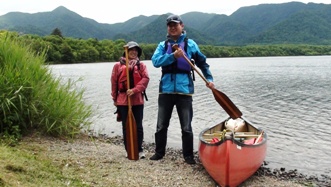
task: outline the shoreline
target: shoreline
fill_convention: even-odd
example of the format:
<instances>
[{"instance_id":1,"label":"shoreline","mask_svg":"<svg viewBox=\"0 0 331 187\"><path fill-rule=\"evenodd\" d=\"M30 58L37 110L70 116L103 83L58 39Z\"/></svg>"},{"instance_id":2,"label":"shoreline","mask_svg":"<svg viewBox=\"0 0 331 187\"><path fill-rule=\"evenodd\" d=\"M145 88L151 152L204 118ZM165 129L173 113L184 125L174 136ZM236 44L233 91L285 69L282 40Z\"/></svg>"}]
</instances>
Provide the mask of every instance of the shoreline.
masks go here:
<instances>
[{"instance_id":1,"label":"shoreline","mask_svg":"<svg viewBox=\"0 0 331 187\"><path fill-rule=\"evenodd\" d=\"M144 151L147 158L134 161L129 160L124 156L126 155L121 136L108 137L104 136L94 137L83 135L75 139L70 140L48 137L25 137L22 141L22 145L26 144L34 146L41 146L44 152L39 154L45 154L55 165L64 165L63 170L64 173L73 170L80 173L82 180L86 180L86 184L90 186L188 186L207 187L215 186L216 184L206 171L199 160L197 150L194 154L197 164L193 165L189 165L184 162L180 149L167 148L166 154L164 158L158 161L152 161L148 158L154 154L154 143L143 143ZM285 168L276 169L272 170L268 168L266 162L250 178L240 185L240 187L253 186L270 186L271 184L275 186L331 186L331 178L327 176L321 177L307 176L299 173L295 170L286 171Z\"/></svg>"},{"instance_id":2,"label":"shoreline","mask_svg":"<svg viewBox=\"0 0 331 187\"><path fill-rule=\"evenodd\" d=\"M253 174L251 178L258 177L270 177L274 178L278 180L290 181L294 181L299 183L301 184L305 184L309 183L314 184L318 186L331 186L331 176L321 175L322 176L312 175L305 175L301 173L298 172L297 169L292 170L288 170L284 167L274 169L268 168L268 162L264 161L263 165ZM169 147L166 151L166 155L169 154L173 156L181 158L182 156L181 151L180 149L176 149ZM144 143L144 149L151 153L154 153L154 149L155 145L154 143ZM113 143L117 143L115 144L120 145L122 141L120 136L117 136L113 137L104 137L109 140ZM197 165L201 168L199 169L204 169L202 164L199 159L198 152L199 151L195 151L194 153L194 157L197 162ZM245 184L245 182L240 185L240 186ZM150 157L146 157L147 160ZM207 173L206 171L207 175L210 175Z\"/></svg>"}]
</instances>

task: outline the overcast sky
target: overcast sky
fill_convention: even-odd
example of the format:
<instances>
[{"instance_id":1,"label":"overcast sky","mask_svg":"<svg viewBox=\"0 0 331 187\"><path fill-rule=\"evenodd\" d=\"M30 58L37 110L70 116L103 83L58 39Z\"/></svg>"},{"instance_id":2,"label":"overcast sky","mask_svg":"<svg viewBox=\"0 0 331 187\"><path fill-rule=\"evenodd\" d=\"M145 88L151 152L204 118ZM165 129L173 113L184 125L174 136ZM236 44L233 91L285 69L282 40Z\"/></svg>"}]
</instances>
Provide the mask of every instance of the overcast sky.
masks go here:
<instances>
[{"instance_id":1,"label":"overcast sky","mask_svg":"<svg viewBox=\"0 0 331 187\"><path fill-rule=\"evenodd\" d=\"M197 0L129 0L123 1L91 0L0 0L0 16L10 12L22 12L26 13L49 12L60 6L63 6L72 11L84 17L92 19L100 23L107 23L111 24L115 23L124 22L134 17L141 15L149 16L154 15L159 15L169 13L179 14L180 15L189 12L195 11L207 13L225 14L229 15L241 7L262 4L278 4L286 2L291 2L291 0L203 0L205 1ZM299 2L307 3L309 2L331 4L331 0L296 0Z\"/></svg>"}]
</instances>

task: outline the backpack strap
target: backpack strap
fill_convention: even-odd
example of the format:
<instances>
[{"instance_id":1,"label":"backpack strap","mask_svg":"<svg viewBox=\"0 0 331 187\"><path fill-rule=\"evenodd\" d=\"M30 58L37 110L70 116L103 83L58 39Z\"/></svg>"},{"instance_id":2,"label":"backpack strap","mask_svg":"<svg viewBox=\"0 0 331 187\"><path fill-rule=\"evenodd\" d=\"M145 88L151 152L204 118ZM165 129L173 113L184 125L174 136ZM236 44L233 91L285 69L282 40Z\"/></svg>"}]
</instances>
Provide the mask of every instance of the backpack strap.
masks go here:
<instances>
[{"instance_id":1,"label":"backpack strap","mask_svg":"<svg viewBox=\"0 0 331 187\"><path fill-rule=\"evenodd\" d=\"M191 68L192 76L193 81L195 81L195 74L193 73L195 73L193 69L194 68ZM193 65L195 66L195 61L193 57L191 60L190 60Z\"/></svg>"},{"instance_id":2,"label":"backpack strap","mask_svg":"<svg viewBox=\"0 0 331 187\"><path fill-rule=\"evenodd\" d=\"M148 101L147 94L146 95L146 91L145 89L142 93L142 94L145 98L146 101Z\"/></svg>"},{"instance_id":3,"label":"backpack strap","mask_svg":"<svg viewBox=\"0 0 331 187\"><path fill-rule=\"evenodd\" d=\"M140 72L140 60L138 60L136 64L136 65L138 69L139 74ZM146 91L145 89L142 93L142 94L145 98L146 101L148 101L147 94L146 95Z\"/></svg>"},{"instance_id":4,"label":"backpack strap","mask_svg":"<svg viewBox=\"0 0 331 187\"><path fill-rule=\"evenodd\" d=\"M188 39L189 38L185 37L184 42L185 43L184 46L184 51L187 53Z\"/></svg>"},{"instance_id":5,"label":"backpack strap","mask_svg":"<svg viewBox=\"0 0 331 187\"><path fill-rule=\"evenodd\" d=\"M164 41L166 42L163 44L165 44L164 47L165 50L164 50L163 54L165 54L168 48L168 41L169 43L168 39Z\"/></svg>"},{"instance_id":6,"label":"backpack strap","mask_svg":"<svg viewBox=\"0 0 331 187\"><path fill-rule=\"evenodd\" d=\"M188 39L189 38L185 37L184 42L185 42L184 49L187 54ZM193 53L191 60L190 58L191 63L195 66L195 56ZM195 73L193 68L191 68L192 76L193 81L195 81Z\"/></svg>"},{"instance_id":7,"label":"backpack strap","mask_svg":"<svg viewBox=\"0 0 331 187\"><path fill-rule=\"evenodd\" d=\"M138 60L136 64L136 65L138 69L139 72L140 70L140 60Z\"/></svg>"}]
</instances>

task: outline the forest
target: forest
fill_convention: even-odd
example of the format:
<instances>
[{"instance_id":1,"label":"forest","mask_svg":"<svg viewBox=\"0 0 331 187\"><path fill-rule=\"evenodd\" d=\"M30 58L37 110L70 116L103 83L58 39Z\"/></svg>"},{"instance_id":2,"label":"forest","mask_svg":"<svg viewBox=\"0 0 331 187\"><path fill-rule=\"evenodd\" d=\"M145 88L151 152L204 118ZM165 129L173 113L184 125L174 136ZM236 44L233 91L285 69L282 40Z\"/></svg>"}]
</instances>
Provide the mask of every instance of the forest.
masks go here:
<instances>
[{"instance_id":1,"label":"forest","mask_svg":"<svg viewBox=\"0 0 331 187\"><path fill-rule=\"evenodd\" d=\"M111 40L103 39L105 40L99 40L94 38L84 39L79 39L68 37L63 37L60 30L56 27L50 35L45 36L41 36L29 34L20 34L16 32L4 30L0 32L7 32L12 38L24 43L37 53L45 53L45 62L48 64L63 64L82 63L105 62L117 62L123 53L123 46L128 42L123 39ZM209 58L249 57L283 56L308 56L331 55L331 46L327 45L290 44L272 44L264 45L260 44L259 45L225 46L199 45L201 51ZM140 45L143 50L141 60L150 60L158 44L152 44L140 43Z\"/></svg>"}]
</instances>

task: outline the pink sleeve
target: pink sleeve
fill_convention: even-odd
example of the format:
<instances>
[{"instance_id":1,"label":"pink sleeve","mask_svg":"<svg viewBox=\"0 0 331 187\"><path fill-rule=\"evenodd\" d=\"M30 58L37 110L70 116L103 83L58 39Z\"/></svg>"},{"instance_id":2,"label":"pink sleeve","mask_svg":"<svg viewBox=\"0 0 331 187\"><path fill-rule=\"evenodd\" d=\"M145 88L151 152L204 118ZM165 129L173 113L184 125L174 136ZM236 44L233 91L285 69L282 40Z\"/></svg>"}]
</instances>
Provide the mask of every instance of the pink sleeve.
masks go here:
<instances>
[{"instance_id":1,"label":"pink sleeve","mask_svg":"<svg viewBox=\"0 0 331 187\"><path fill-rule=\"evenodd\" d=\"M140 63L140 73L142 77L141 81L139 81L139 82L133 89L134 92L137 93L141 92L147 89L147 88L149 81L149 77L147 68L145 64L141 62Z\"/></svg>"},{"instance_id":2,"label":"pink sleeve","mask_svg":"<svg viewBox=\"0 0 331 187\"><path fill-rule=\"evenodd\" d=\"M111 95L113 100L115 101L117 97L118 91L118 84L117 86L118 78L118 74L119 62L117 62L113 67L111 76L110 80L111 84Z\"/></svg>"}]
</instances>

